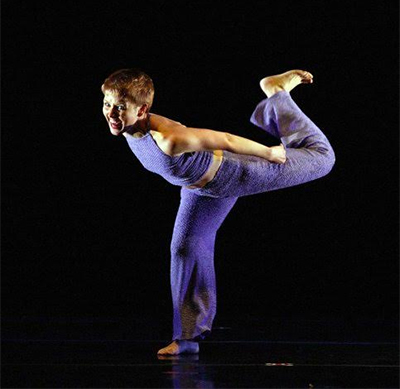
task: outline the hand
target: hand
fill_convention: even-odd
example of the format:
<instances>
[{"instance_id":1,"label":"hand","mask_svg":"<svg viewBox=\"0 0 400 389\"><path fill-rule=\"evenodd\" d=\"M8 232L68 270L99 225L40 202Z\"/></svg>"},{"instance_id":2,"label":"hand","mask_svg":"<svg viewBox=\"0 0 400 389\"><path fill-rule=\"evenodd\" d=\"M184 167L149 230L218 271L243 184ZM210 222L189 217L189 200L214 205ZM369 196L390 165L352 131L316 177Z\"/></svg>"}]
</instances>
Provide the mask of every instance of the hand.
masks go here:
<instances>
[{"instance_id":1,"label":"hand","mask_svg":"<svg viewBox=\"0 0 400 389\"><path fill-rule=\"evenodd\" d=\"M282 164L286 162L286 151L282 143L281 145L277 146L269 147L269 156L267 159L271 162Z\"/></svg>"}]
</instances>

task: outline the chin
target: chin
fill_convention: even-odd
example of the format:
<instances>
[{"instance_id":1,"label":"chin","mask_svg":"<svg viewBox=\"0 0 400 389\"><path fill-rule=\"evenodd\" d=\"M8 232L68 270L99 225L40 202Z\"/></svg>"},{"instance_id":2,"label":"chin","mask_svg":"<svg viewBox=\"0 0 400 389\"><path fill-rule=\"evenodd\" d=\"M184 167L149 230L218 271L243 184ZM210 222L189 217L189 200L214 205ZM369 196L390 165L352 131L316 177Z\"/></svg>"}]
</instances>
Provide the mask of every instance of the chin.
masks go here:
<instances>
[{"instance_id":1,"label":"chin","mask_svg":"<svg viewBox=\"0 0 400 389\"><path fill-rule=\"evenodd\" d=\"M112 135L117 136L122 136L123 134L123 132L122 131L118 132L116 132L112 131L112 133L111 131Z\"/></svg>"},{"instance_id":2,"label":"chin","mask_svg":"<svg viewBox=\"0 0 400 389\"><path fill-rule=\"evenodd\" d=\"M121 136L123 133L124 132L123 129L118 129L120 130L114 129L110 127L110 131L112 135L117 136Z\"/></svg>"}]
</instances>

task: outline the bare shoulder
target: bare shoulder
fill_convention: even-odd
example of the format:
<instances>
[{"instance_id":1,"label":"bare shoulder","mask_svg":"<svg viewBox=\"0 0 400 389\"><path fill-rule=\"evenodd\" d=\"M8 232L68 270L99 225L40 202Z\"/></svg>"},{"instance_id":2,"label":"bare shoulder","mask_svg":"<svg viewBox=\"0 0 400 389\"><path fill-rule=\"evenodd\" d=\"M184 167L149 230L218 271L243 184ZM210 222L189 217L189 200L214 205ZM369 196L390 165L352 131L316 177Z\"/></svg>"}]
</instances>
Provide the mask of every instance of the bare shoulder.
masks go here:
<instances>
[{"instance_id":1,"label":"bare shoulder","mask_svg":"<svg viewBox=\"0 0 400 389\"><path fill-rule=\"evenodd\" d=\"M181 127L186 127L186 126L179 122L163 116L151 113L151 122L152 126L151 126L153 130L163 133L164 132L168 132L168 130L172 130Z\"/></svg>"},{"instance_id":2,"label":"bare shoulder","mask_svg":"<svg viewBox=\"0 0 400 389\"><path fill-rule=\"evenodd\" d=\"M166 154L172 156L180 155L181 153L177 154L174 152L175 144L175 135L187 127L179 122L156 114L151 114L151 129L150 131L151 135L156 142L159 148Z\"/></svg>"},{"instance_id":3,"label":"bare shoulder","mask_svg":"<svg viewBox=\"0 0 400 389\"><path fill-rule=\"evenodd\" d=\"M212 130L188 127L179 122L157 115L151 114L151 128L150 132L160 149L165 153L172 156L178 156L186 152L190 152L208 150L221 149L220 144L225 143L224 132L217 132Z\"/></svg>"}]
</instances>

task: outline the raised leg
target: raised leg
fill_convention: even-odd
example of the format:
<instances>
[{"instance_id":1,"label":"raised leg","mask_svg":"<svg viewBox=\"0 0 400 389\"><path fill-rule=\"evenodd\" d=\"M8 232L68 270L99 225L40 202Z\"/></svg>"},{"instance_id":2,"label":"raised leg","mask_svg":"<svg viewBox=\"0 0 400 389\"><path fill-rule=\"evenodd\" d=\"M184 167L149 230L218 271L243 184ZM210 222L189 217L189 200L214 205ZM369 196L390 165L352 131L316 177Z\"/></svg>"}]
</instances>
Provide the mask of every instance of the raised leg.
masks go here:
<instances>
[{"instance_id":1,"label":"raised leg","mask_svg":"<svg viewBox=\"0 0 400 389\"><path fill-rule=\"evenodd\" d=\"M327 138L322 132L300 109L290 96L289 92L283 90L275 93L270 97L260 102L251 116L250 121L281 140L286 149L286 162L282 164L273 163L261 158L224 151L224 157L220 168L215 178L203 188L193 190L201 195L219 198L224 197L240 197L290 187L308 182L323 177L331 171L335 161L335 154Z\"/></svg>"},{"instance_id":2,"label":"raised leg","mask_svg":"<svg viewBox=\"0 0 400 389\"><path fill-rule=\"evenodd\" d=\"M332 147L326 137L318 127L304 114L291 97L289 92L298 85L303 84L309 84L313 83L313 76L308 72L300 70L293 70L277 75L263 78L260 82L260 87L268 97L259 103L251 116L250 121L254 124L260 127L272 135L280 139L286 148L306 148L309 150L314 150L324 155L334 158Z\"/></svg>"},{"instance_id":3,"label":"raised leg","mask_svg":"<svg viewBox=\"0 0 400 389\"><path fill-rule=\"evenodd\" d=\"M183 352L198 353L197 341L203 338L207 333L211 331L212 323L216 313L216 284L214 266L214 250L216 233L238 198L231 198L217 199L194 194L190 189L181 188L181 201L176 220L171 245L171 285L173 305L173 343L158 352L160 354L178 354Z\"/></svg>"}]
</instances>

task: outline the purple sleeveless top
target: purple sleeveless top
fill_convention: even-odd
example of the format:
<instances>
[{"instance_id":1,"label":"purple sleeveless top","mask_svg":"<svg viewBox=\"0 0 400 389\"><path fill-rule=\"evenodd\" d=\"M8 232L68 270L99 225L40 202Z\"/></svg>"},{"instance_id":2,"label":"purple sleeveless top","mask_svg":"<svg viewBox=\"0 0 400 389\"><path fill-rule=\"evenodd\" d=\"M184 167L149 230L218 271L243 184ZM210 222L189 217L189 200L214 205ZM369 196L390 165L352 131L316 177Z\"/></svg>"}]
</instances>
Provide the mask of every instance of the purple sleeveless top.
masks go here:
<instances>
[{"instance_id":1,"label":"purple sleeveless top","mask_svg":"<svg viewBox=\"0 0 400 389\"><path fill-rule=\"evenodd\" d=\"M130 136L126 137L129 147L141 163L147 170L160 175L166 180L172 184L178 186L190 186L197 182L207 171L213 160L213 153L210 151L203 151L199 152L185 153L179 156L170 156L164 153L159 147L148 131L143 137L137 138Z\"/></svg>"}]
</instances>

